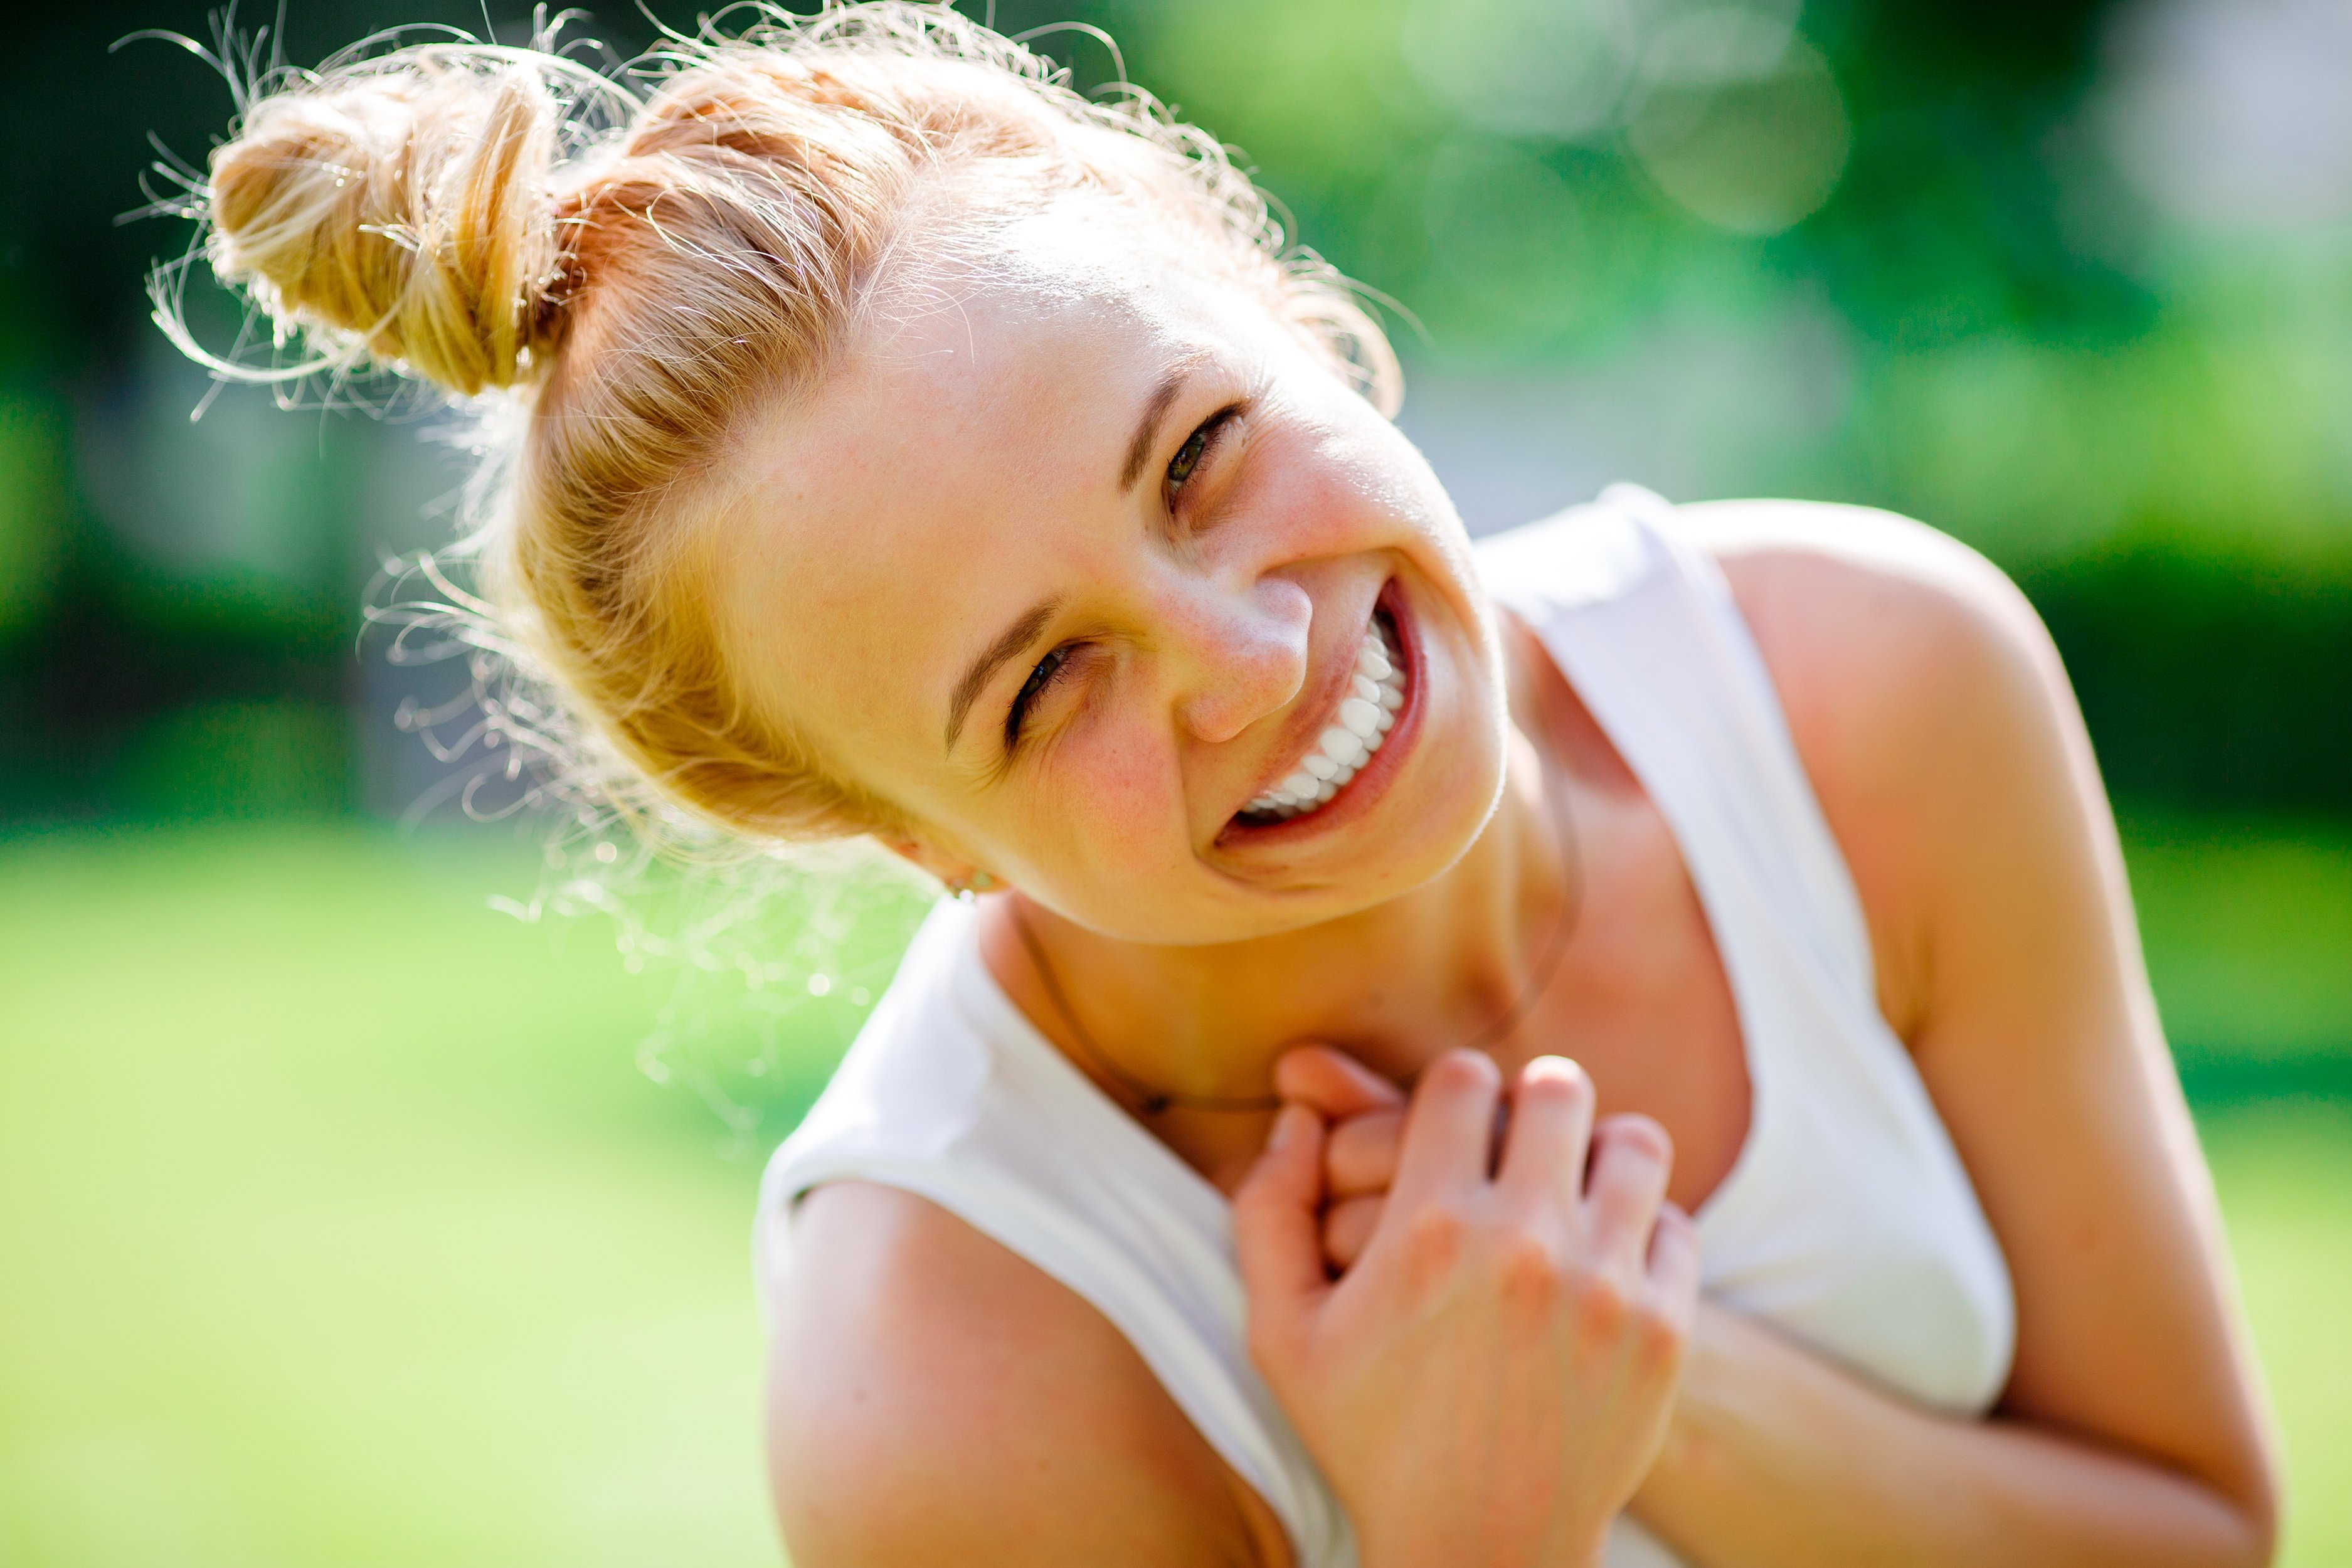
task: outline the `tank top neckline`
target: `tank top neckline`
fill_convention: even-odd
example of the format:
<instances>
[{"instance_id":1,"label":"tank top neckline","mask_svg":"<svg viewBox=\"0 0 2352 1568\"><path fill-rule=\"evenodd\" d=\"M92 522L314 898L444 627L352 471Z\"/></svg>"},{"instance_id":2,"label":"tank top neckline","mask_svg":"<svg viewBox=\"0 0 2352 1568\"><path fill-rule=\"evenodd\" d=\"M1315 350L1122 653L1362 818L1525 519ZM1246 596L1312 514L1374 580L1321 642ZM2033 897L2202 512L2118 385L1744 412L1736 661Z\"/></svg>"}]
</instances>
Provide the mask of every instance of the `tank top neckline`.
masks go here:
<instances>
[{"instance_id":1,"label":"tank top neckline","mask_svg":"<svg viewBox=\"0 0 2352 1568\"><path fill-rule=\"evenodd\" d=\"M1477 564L1487 594L1527 623L1659 810L1697 896L1732 995L1750 1092L1748 1123L1731 1167L1696 1212L1708 1295L1927 1407L1967 1417L1990 1407L2011 1365L2016 1310L2005 1260L1952 1142L1907 1050L1878 1014L1867 924L1851 874L1806 773L1767 668L1716 561L1679 533L1661 499L1621 486L1589 505L1479 544ZM762 1285L791 1263L790 1212L798 1194L831 1180L873 1180L936 1202L1088 1301L1126 1338L1216 1453L1283 1521L1301 1568L1349 1568L1356 1557L1346 1513L1246 1352L1246 1305L1225 1196L1054 1047L988 970L973 906L945 900L931 914L826 1091L768 1164L752 1247ZM1610 1568L1663 1568L1678 1559L1623 1517L1610 1536Z\"/></svg>"},{"instance_id":2,"label":"tank top neckline","mask_svg":"<svg viewBox=\"0 0 2352 1568\"><path fill-rule=\"evenodd\" d=\"M1021 1054L1019 1066L1030 1068L1029 1086L1052 1099L1046 1108L1056 1127L1094 1144L1107 1144L1110 1157L1153 1173L1172 1196L1204 1221L1223 1225L1230 1201L1214 1184L1112 1099L1045 1035L1019 1005L989 966L979 938L978 907L948 900L940 911L956 923L949 937L955 943L951 984L958 1000L972 1012L985 1035Z\"/></svg>"},{"instance_id":3,"label":"tank top neckline","mask_svg":"<svg viewBox=\"0 0 2352 1568\"><path fill-rule=\"evenodd\" d=\"M1191 1208L1212 1205L1220 1223L1230 1202L1225 1194L1103 1090L1022 1009L989 966L979 938L978 906L945 900L935 918L955 921L954 985L989 1035L1018 1049L1035 1067L1037 1088L1054 1096L1064 1114L1055 1124L1091 1142L1102 1140L1159 1174L1172 1196ZM1692 1215L1704 1241L1717 1215L1736 1206L1738 1192L1756 1179L1765 1091L1750 1015L1751 1005L1731 971L1731 943L1737 940L1738 923L1723 920L1690 862L1680 826L1653 795L1642 769L1597 712L1593 717L1625 760L1667 825L1677 856L1699 897L1717 956L1733 996L1743 1067L1748 1080L1749 1116L1732 1164ZM1528 626L1564 682L1578 689L1544 628L1504 605Z\"/></svg>"}]
</instances>

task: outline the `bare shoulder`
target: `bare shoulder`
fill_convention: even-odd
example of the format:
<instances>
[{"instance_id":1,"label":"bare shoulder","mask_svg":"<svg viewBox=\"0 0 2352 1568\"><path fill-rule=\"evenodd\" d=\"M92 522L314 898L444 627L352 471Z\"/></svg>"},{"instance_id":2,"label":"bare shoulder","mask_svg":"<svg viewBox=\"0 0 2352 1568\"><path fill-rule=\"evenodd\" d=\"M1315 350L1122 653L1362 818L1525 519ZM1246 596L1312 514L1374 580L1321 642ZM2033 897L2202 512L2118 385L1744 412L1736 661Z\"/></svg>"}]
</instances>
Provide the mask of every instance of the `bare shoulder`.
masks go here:
<instances>
[{"instance_id":1,"label":"bare shoulder","mask_svg":"<svg viewBox=\"0 0 2352 1568\"><path fill-rule=\"evenodd\" d=\"M1208 1563L1271 1562L1281 1537L1261 1502L1244 1491L1119 1332L1091 1306L1029 1263L927 1200L894 1189L847 1182L812 1193L793 1220L792 1265L774 1302L769 1407L771 1479L786 1544L796 1568L912 1564Z\"/></svg>"},{"instance_id":2,"label":"bare shoulder","mask_svg":"<svg viewBox=\"0 0 2352 1568\"><path fill-rule=\"evenodd\" d=\"M2079 716L2055 650L2026 598L1993 564L1955 540L1912 520L1867 508L1783 501L1734 501L1683 507L1676 514L1688 537L1718 559L1775 683L1797 747L1862 892L1880 960L1882 1004L1906 1037L1931 1003L1932 950L1956 920L1991 914L1981 895L1987 877L2007 864L2021 877L2091 876L2112 828ZM2057 844L2065 854L2028 856Z\"/></svg>"},{"instance_id":3,"label":"bare shoulder","mask_svg":"<svg viewBox=\"0 0 2352 1568\"><path fill-rule=\"evenodd\" d=\"M1790 501L1723 501L1682 507L1676 513L1688 536L1719 560L1797 726L1821 742L1835 740L1841 719L1868 721L1874 736L1895 714L1919 714L1921 703L2007 676L2042 686L2053 672L2046 637L2026 599L1998 568L1958 541L1915 521L1873 508Z\"/></svg>"}]
</instances>

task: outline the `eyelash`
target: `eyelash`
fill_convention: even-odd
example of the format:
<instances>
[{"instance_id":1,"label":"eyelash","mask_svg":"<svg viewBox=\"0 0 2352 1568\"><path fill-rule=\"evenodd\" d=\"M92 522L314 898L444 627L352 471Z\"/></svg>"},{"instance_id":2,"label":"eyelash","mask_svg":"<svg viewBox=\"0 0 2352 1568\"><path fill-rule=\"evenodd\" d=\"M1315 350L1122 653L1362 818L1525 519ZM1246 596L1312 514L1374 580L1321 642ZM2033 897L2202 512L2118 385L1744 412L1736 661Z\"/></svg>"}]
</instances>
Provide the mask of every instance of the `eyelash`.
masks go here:
<instances>
[{"instance_id":1,"label":"eyelash","mask_svg":"<svg viewBox=\"0 0 2352 1568\"><path fill-rule=\"evenodd\" d=\"M1052 650L1034 667L1011 705L1004 725L1005 743L1008 751L1017 745L1027 713L1035 701L1048 691L1068 667L1075 648L1067 646Z\"/></svg>"}]
</instances>

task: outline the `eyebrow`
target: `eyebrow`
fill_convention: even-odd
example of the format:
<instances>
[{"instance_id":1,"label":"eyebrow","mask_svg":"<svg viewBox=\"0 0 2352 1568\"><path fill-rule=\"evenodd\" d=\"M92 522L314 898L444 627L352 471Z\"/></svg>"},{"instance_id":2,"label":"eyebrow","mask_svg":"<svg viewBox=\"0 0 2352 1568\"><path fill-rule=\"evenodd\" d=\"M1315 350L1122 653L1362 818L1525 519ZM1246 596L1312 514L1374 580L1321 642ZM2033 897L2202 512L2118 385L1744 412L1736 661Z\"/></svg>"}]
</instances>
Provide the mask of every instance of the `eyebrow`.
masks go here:
<instances>
[{"instance_id":1,"label":"eyebrow","mask_svg":"<svg viewBox=\"0 0 2352 1568\"><path fill-rule=\"evenodd\" d=\"M1166 371L1156 384L1131 439L1120 474L1119 486L1122 492L1131 489L1150 458L1157 441L1160 425L1184 384L1203 356L1190 356Z\"/></svg>"},{"instance_id":2,"label":"eyebrow","mask_svg":"<svg viewBox=\"0 0 2352 1568\"><path fill-rule=\"evenodd\" d=\"M946 749L952 752L977 697L1002 666L1031 645L1061 605L1057 595L1039 602L1007 627L965 670L953 691L946 733Z\"/></svg>"}]
</instances>

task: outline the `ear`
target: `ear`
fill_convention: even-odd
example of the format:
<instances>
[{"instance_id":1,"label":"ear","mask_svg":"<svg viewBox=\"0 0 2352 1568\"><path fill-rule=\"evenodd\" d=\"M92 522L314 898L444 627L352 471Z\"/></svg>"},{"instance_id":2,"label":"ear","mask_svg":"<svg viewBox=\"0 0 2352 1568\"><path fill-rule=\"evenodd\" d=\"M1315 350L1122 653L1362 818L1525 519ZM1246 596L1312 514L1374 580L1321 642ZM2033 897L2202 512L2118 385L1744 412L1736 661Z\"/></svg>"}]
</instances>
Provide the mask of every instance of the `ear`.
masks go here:
<instances>
[{"instance_id":1,"label":"ear","mask_svg":"<svg viewBox=\"0 0 2352 1568\"><path fill-rule=\"evenodd\" d=\"M969 868L968 865L942 855L919 840L908 837L877 835L876 840L893 854L944 883L954 879Z\"/></svg>"},{"instance_id":2,"label":"ear","mask_svg":"<svg viewBox=\"0 0 2352 1568\"><path fill-rule=\"evenodd\" d=\"M964 858L942 852L918 839L902 836L877 836L877 842L895 855L934 878L953 891L984 890L1001 885Z\"/></svg>"}]
</instances>

